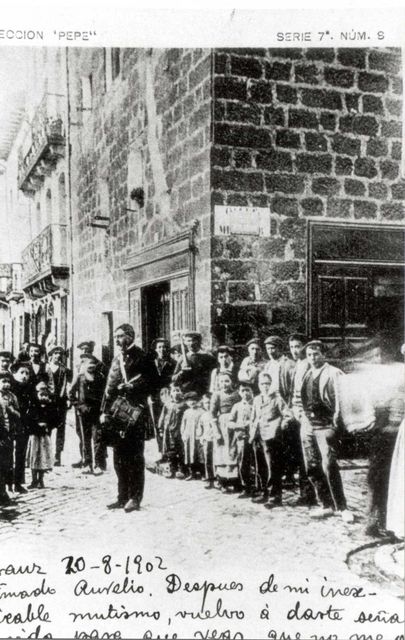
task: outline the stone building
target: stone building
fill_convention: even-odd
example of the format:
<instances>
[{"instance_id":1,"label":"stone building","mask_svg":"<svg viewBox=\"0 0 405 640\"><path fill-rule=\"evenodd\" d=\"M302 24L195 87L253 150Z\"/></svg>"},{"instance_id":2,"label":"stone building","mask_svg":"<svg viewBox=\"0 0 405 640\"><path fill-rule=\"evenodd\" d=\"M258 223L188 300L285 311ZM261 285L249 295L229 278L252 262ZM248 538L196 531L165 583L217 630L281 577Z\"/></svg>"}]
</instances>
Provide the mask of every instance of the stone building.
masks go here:
<instances>
[{"instance_id":1,"label":"stone building","mask_svg":"<svg viewBox=\"0 0 405 640\"><path fill-rule=\"evenodd\" d=\"M339 352L343 344L349 354L377 334L389 335L396 344L403 339L404 204L405 186L402 171L402 94L400 50L394 49L113 49L70 49L68 55L73 230L75 339L93 336L107 359L111 356L113 327L128 319L136 326L138 342L147 348L157 334L176 339L176 332L187 327L199 327L208 347L225 341L240 346L252 335L299 330L320 337Z\"/></svg>"},{"instance_id":2,"label":"stone building","mask_svg":"<svg viewBox=\"0 0 405 640\"><path fill-rule=\"evenodd\" d=\"M31 52L27 68L26 105L25 115L9 158L9 165L15 153L17 168L16 182L28 205L25 220L25 244L21 251L22 273L22 287L25 298L25 308L27 327L25 331L25 339L37 341L45 347L57 343L66 348L70 345L69 332L70 328L68 296L69 292L70 258L67 195L68 174L66 164L66 98L65 53L63 49L41 48ZM21 246L17 225L13 230L14 242Z\"/></svg>"}]
</instances>

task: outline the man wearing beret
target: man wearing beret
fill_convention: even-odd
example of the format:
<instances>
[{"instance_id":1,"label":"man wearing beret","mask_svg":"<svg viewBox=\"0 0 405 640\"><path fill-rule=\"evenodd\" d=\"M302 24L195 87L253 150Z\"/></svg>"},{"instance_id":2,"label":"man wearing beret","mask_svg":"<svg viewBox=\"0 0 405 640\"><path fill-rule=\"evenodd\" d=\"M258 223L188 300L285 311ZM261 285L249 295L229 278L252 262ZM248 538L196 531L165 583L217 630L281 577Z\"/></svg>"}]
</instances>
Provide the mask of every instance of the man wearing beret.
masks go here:
<instances>
[{"instance_id":1,"label":"man wearing beret","mask_svg":"<svg viewBox=\"0 0 405 640\"><path fill-rule=\"evenodd\" d=\"M104 424L108 419L119 428L118 422L111 413L115 399L126 399L137 415L136 423L130 427L124 432L117 429L122 440L113 447L114 466L118 480L118 493L116 502L108 505L109 509L123 508L128 513L139 509L143 497L145 474L144 443L148 417L147 412L147 398L152 389L152 382L150 372L150 365L146 355L135 343L135 333L132 326L126 323L119 326L115 332L115 340L120 352L113 360L109 371L101 410L100 423Z\"/></svg>"},{"instance_id":2,"label":"man wearing beret","mask_svg":"<svg viewBox=\"0 0 405 640\"><path fill-rule=\"evenodd\" d=\"M88 355L95 357L93 353L95 346L95 342L91 340L84 340L77 345L77 349L79 350L79 355L80 361L72 382L72 386L76 384L79 374L84 372L84 363ZM76 407L75 408L75 413L76 433L79 439L80 459L79 461L72 464L72 468L82 468L84 465L84 438L82 420L81 416ZM97 359L97 370L106 378L107 373L103 364L100 360Z\"/></svg>"},{"instance_id":3,"label":"man wearing beret","mask_svg":"<svg viewBox=\"0 0 405 640\"><path fill-rule=\"evenodd\" d=\"M48 387L55 403L55 412L57 417L56 436L55 466L61 466L61 455L64 448L66 424L66 416L68 405L68 392L67 388L72 379L71 371L61 362L65 352L61 346L53 346L48 353L48 363L46 370L48 377Z\"/></svg>"},{"instance_id":4,"label":"man wearing beret","mask_svg":"<svg viewBox=\"0 0 405 640\"><path fill-rule=\"evenodd\" d=\"M343 372L326 362L323 343L318 340L308 342L305 348L306 357L310 366L302 380L301 393L303 411L301 423L303 447L305 462L309 478L313 484L321 504L320 508L312 512L312 517L326 517L331 515L335 512L339 513L345 522L350 523L354 520L353 514L347 508L342 481L337 460L337 449L338 431L341 425L341 408L340 389Z\"/></svg>"},{"instance_id":5,"label":"man wearing beret","mask_svg":"<svg viewBox=\"0 0 405 640\"><path fill-rule=\"evenodd\" d=\"M263 370L265 363L262 358L262 353L260 343L257 338L253 338L246 343L248 355L243 359L239 370L238 377L239 382L246 383L252 386L254 394L257 395L259 391L258 382L258 375Z\"/></svg>"},{"instance_id":6,"label":"man wearing beret","mask_svg":"<svg viewBox=\"0 0 405 640\"><path fill-rule=\"evenodd\" d=\"M211 373L215 366L215 358L210 354L201 350L202 338L200 333L193 331L189 331L184 334L183 339L185 350L185 354L177 363L172 381L180 385L183 392L195 391L200 397L209 390Z\"/></svg>"}]
</instances>

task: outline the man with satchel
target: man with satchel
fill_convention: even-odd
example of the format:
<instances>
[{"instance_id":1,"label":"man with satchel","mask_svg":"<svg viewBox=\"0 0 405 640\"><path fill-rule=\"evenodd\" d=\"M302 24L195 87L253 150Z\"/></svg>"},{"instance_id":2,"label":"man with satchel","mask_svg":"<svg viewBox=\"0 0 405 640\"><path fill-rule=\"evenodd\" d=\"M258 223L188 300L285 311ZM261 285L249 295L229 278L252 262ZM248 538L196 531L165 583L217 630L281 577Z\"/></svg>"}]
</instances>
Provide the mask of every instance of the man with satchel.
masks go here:
<instances>
[{"instance_id":1,"label":"man with satchel","mask_svg":"<svg viewBox=\"0 0 405 640\"><path fill-rule=\"evenodd\" d=\"M122 324L115 330L115 340L120 352L113 360L109 371L101 411L100 421L113 449L114 466L118 480L118 492L117 501L107 506L111 509L122 508L127 512L139 510L143 495L145 474L144 443L148 422L147 397L151 392L151 384L148 361L145 353L134 344L135 334L133 327L128 324Z\"/></svg>"}]
</instances>

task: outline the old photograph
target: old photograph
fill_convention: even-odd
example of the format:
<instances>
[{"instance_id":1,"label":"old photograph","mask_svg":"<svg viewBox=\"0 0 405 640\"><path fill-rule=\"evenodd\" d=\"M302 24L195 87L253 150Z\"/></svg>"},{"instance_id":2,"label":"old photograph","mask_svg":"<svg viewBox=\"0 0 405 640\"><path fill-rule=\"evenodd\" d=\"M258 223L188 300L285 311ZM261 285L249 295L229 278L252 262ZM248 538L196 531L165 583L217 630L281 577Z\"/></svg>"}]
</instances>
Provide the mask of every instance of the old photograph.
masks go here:
<instances>
[{"instance_id":1,"label":"old photograph","mask_svg":"<svg viewBox=\"0 0 405 640\"><path fill-rule=\"evenodd\" d=\"M404 272L405 196L401 48L348 41L326 46L294 43L268 47L164 48L2 45L0 49L0 591L0 633L2 637L363 639L392 640L403 637L404 441ZM67 604L65 610L52 611L52 596Z\"/></svg>"}]
</instances>

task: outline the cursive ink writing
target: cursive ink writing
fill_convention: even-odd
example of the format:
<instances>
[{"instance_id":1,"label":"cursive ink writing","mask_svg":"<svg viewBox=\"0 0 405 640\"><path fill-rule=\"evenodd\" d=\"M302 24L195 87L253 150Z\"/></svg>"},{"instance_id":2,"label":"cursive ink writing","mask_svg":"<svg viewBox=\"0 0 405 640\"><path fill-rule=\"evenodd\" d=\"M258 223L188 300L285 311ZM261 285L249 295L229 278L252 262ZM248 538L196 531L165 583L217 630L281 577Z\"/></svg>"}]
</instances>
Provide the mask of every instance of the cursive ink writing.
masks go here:
<instances>
[{"instance_id":1,"label":"cursive ink writing","mask_svg":"<svg viewBox=\"0 0 405 640\"><path fill-rule=\"evenodd\" d=\"M341 620L343 619L340 614L344 609L333 608L330 604L325 611L315 611L309 607L301 612L301 605L300 601L297 601L293 609L290 609L287 615L287 620L321 620L325 619L332 620Z\"/></svg>"},{"instance_id":2,"label":"cursive ink writing","mask_svg":"<svg viewBox=\"0 0 405 640\"><path fill-rule=\"evenodd\" d=\"M8 584L6 583L0 583L0 599L13 598L17 598L24 599L34 597L38 597L42 595L53 595L57 592L55 589L46 585L46 579L44 578L41 583L40 587L37 587L29 591L23 589L19 591L7 591L2 588Z\"/></svg>"},{"instance_id":3,"label":"cursive ink writing","mask_svg":"<svg viewBox=\"0 0 405 640\"><path fill-rule=\"evenodd\" d=\"M120 595L129 593L136 594L141 594L145 591L142 585L136 585L132 579L125 577L123 582L119 582L111 581L108 585L100 587L98 586L90 586L86 579L80 579L75 586L73 592L75 596L88 596L98 594L103 594L108 595L112 593Z\"/></svg>"},{"instance_id":4,"label":"cursive ink writing","mask_svg":"<svg viewBox=\"0 0 405 640\"><path fill-rule=\"evenodd\" d=\"M186 591L187 593L198 592L202 592L203 596L201 606L201 611L203 611L205 606L207 596L209 592L220 591L243 591L243 586L241 583L233 581L229 583L215 583L205 580L201 583L197 582L191 583L187 582L183 583L179 576L173 573L166 576L166 582L167 584L166 589L169 594L172 594L180 590Z\"/></svg>"},{"instance_id":5,"label":"cursive ink writing","mask_svg":"<svg viewBox=\"0 0 405 640\"><path fill-rule=\"evenodd\" d=\"M202 609L198 612L185 610L176 612L175 616L180 616L183 620L184 618L199 619L203 620L207 619L224 618L231 619L235 618L240 620L244 618L244 610L229 610L223 607L222 599L218 598L215 608L213 612L207 609Z\"/></svg>"},{"instance_id":6,"label":"cursive ink writing","mask_svg":"<svg viewBox=\"0 0 405 640\"><path fill-rule=\"evenodd\" d=\"M0 567L0 575L12 575L31 574L46 575L46 572L43 572L41 565L37 565L36 563L32 563L28 565L19 565L15 566L12 564L10 564L5 567Z\"/></svg>"},{"instance_id":7,"label":"cursive ink writing","mask_svg":"<svg viewBox=\"0 0 405 640\"><path fill-rule=\"evenodd\" d=\"M110 603L106 613L96 613L87 612L83 613L79 612L69 612L69 614L73 619L75 623L77 619L82 620L86 619L91 620L126 619L128 619L133 617L138 618L148 617L157 620L160 618L160 611L149 611L137 610L127 611L124 605L120 605L122 610L120 611L117 609Z\"/></svg>"},{"instance_id":8,"label":"cursive ink writing","mask_svg":"<svg viewBox=\"0 0 405 640\"><path fill-rule=\"evenodd\" d=\"M404 624L404 619L401 620L397 613L391 614L384 610L381 610L376 613L367 613L367 614L363 611L361 611L358 617L353 621L356 623L377 622L381 622L387 624Z\"/></svg>"}]
</instances>

